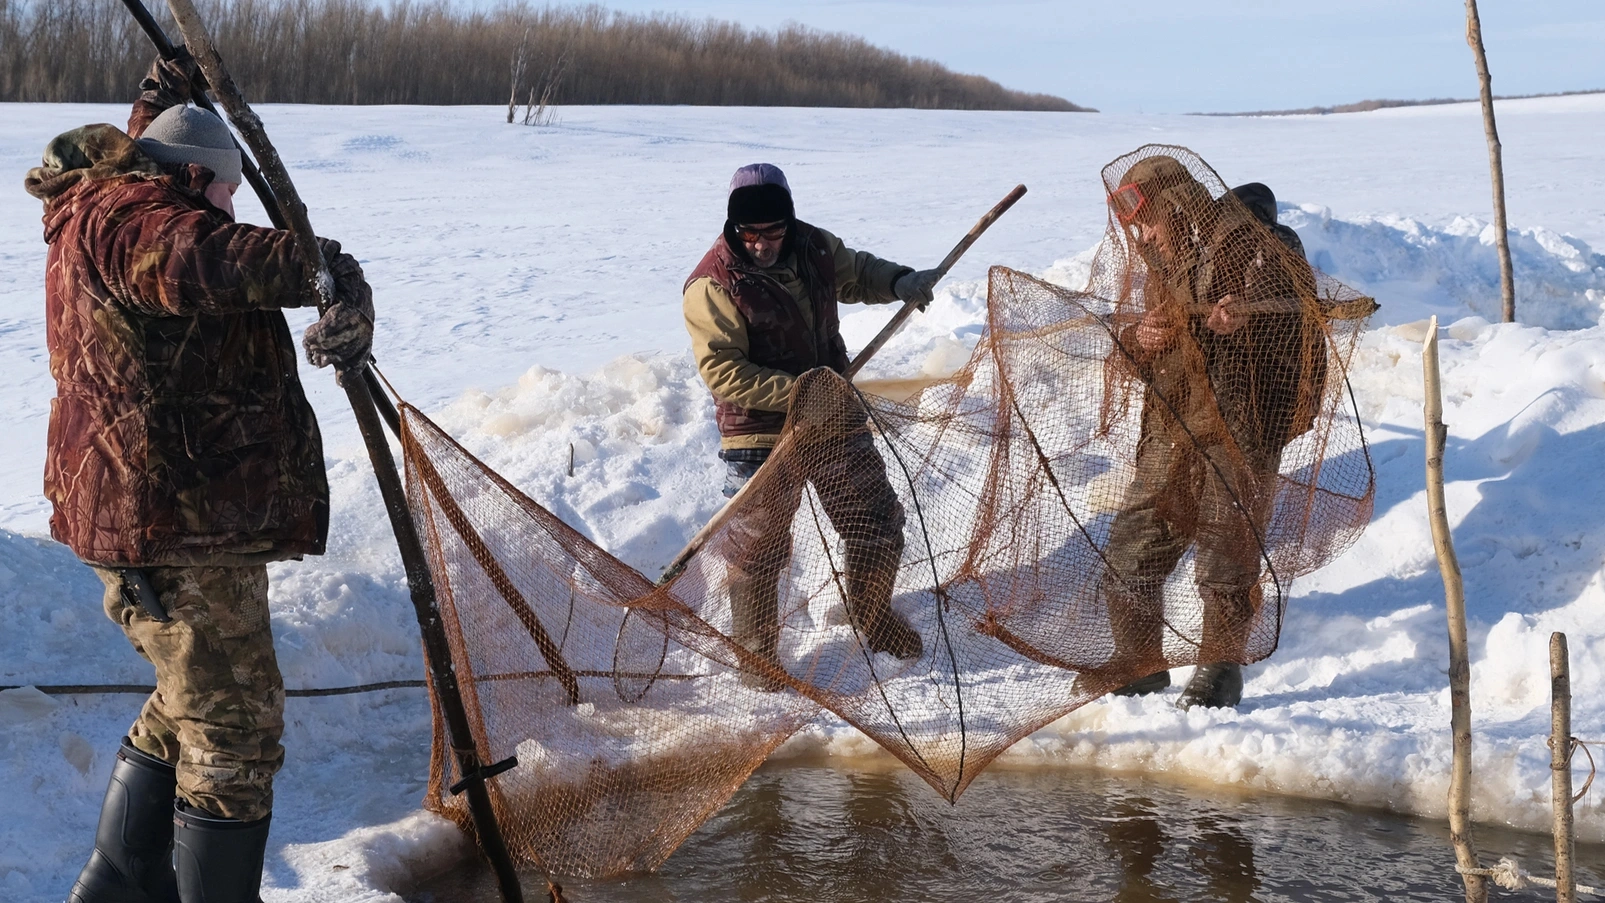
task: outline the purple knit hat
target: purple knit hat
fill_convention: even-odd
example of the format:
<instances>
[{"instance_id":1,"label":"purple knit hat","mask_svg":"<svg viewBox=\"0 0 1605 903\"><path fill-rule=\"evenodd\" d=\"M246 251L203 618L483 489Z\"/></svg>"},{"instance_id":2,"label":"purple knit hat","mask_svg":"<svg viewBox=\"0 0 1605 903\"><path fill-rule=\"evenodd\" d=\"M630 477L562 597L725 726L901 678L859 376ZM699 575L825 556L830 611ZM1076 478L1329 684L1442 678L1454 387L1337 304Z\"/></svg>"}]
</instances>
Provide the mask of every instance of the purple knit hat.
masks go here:
<instances>
[{"instance_id":1,"label":"purple knit hat","mask_svg":"<svg viewBox=\"0 0 1605 903\"><path fill-rule=\"evenodd\" d=\"M795 217L791 193L784 174L778 167L766 162L741 167L732 175L727 208L727 217L730 224L746 224L788 221Z\"/></svg>"}]
</instances>

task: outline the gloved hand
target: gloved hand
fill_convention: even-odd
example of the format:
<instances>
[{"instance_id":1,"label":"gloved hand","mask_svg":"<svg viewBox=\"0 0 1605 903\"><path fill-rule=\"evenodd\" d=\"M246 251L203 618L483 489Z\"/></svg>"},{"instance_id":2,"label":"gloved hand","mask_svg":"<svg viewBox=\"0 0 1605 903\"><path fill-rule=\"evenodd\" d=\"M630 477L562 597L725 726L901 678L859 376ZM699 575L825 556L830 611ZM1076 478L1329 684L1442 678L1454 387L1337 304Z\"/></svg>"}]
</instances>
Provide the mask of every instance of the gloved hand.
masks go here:
<instances>
[{"instance_id":1,"label":"gloved hand","mask_svg":"<svg viewBox=\"0 0 1605 903\"><path fill-rule=\"evenodd\" d=\"M919 310L923 312L934 297L933 288L943 274L938 270L932 269L906 273L897 279L893 287L894 294L900 301L916 303Z\"/></svg>"},{"instance_id":2,"label":"gloved hand","mask_svg":"<svg viewBox=\"0 0 1605 903\"><path fill-rule=\"evenodd\" d=\"M175 57L170 60L157 57L153 62L146 76L140 83L141 99L161 109L184 105L208 87L196 61L184 45L175 47Z\"/></svg>"},{"instance_id":3,"label":"gloved hand","mask_svg":"<svg viewBox=\"0 0 1605 903\"><path fill-rule=\"evenodd\" d=\"M372 344L374 322L372 292L356 259L342 251L338 241L320 238L319 243L334 283L333 300L318 321L309 327L304 334L303 345L309 362L316 367L334 366L341 371L366 364Z\"/></svg>"}]
</instances>

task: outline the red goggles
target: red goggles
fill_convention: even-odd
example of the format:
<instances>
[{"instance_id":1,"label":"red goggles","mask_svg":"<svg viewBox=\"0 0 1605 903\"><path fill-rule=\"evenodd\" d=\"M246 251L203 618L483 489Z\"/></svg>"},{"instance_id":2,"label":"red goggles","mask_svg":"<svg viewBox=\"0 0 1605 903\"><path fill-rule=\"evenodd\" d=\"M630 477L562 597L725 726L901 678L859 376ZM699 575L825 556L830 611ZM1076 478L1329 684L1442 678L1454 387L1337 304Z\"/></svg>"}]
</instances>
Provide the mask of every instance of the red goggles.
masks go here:
<instances>
[{"instance_id":1,"label":"red goggles","mask_svg":"<svg viewBox=\"0 0 1605 903\"><path fill-rule=\"evenodd\" d=\"M1119 187L1108 195L1108 203L1122 224L1129 224L1145 205L1147 200L1137 183L1132 183Z\"/></svg>"},{"instance_id":2,"label":"red goggles","mask_svg":"<svg viewBox=\"0 0 1605 903\"><path fill-rule=\"evenodd\" d=\"M776 242L784 239L789 227L789 222L776 225L761 229L748 226L736 225L735 230L739 238L744 242L755 242L761 239L767 241Z\"/></svg>"}]
</instances>

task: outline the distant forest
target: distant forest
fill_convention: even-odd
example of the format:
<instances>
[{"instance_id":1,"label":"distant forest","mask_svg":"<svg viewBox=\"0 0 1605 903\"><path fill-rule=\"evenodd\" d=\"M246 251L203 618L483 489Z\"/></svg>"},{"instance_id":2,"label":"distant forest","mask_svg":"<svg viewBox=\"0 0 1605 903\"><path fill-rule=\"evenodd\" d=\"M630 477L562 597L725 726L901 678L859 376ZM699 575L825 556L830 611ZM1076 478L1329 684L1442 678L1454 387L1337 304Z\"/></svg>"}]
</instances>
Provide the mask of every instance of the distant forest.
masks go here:
<instances>
[{"instance_id":1,"label":"distant forest","mask_svg":"<svg viewBox=\"0 0 1605 903\"><path fill-rule=\"evenodd\" d=\"M1087 110L1059 97L1008 90L990 79L953 72L935 62L904 56L850 35L791 26L772 32L672 15L628 15L595 6L552 7L512 1L489 10L460 8L444 2L357 0L198 0L226 64L251 101L332 104L505 104L516 91L522 104L532 88L552 104L660 104L875 107L1063 111ZM0 0L0 101L55 102L114 102L131 100L154 51L117 0ZM178 36L162 0L146 0L175 41ZM514 86L513 69L522 56L522 85Z\"/></svg>"}]
</instances>

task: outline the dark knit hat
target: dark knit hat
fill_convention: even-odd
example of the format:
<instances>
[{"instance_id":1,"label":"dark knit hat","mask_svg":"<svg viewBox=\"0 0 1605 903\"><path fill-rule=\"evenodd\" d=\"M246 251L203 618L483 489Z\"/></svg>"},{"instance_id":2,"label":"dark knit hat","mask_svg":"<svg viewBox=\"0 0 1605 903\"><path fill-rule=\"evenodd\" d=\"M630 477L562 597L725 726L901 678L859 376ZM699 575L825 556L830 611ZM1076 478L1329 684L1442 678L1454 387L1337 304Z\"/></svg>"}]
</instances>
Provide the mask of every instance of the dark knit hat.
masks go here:
<instances>
[{"instance_id":1,"label":"dark knit hat","mask_svg":"<svg viewBox=\"0 0 1605 903\"><path fill-rule=\"evenodd\" d=\"M1273 191L1263 183L1252 182L1231 189L1230 193L1239 199L1257 219L1268 225L1274 226L1278 220L1278 211L1276 199Z\"/></svg>"},{"instance_id":2,"label":"dark knit hat","mask_svg":"<svg viewBox=\"0 0 1605 903\"><path fill-rule=\"evenodd\" d=\"M731 180L727 208L727 219L730 224L753 224L792 220L795 216L794 208L789 186L782 171L772 164L761 163L744 166L737 170Z\"/></svg>"}]
</instances>

